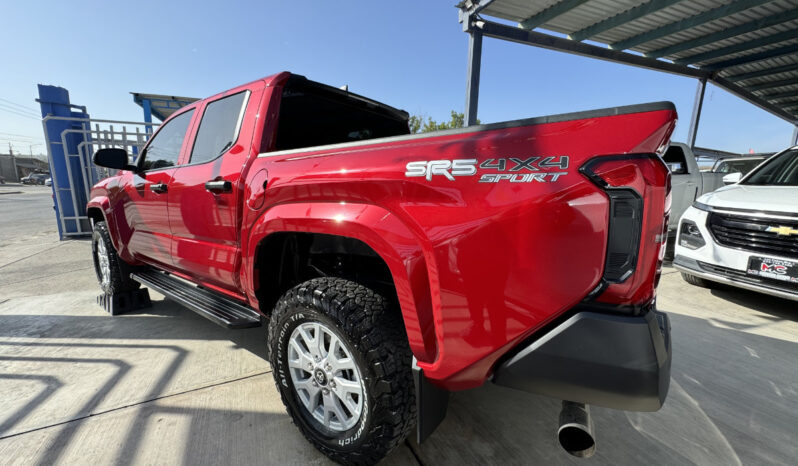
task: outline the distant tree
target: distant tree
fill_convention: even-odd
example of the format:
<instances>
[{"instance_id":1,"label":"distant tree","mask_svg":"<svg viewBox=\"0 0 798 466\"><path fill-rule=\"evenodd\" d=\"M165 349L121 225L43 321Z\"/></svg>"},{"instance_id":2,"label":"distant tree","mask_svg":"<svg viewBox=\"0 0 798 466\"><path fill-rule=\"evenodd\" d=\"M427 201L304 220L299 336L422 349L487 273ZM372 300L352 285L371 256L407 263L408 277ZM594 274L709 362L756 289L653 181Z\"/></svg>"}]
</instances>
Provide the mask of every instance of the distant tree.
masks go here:
<instances>
[{"instance_id":1,"label":"distant tree","mask_svg":"<svg viewBox=\"0 0 798 466\"><path fill-rule=\"evenodd\" d=\"M415 134L419 132L422 126L423 122L423 116L411 115L409 118L408 123L411 134Z\"/></svg>"},{"instance_id":2,"label":"distant tree","mask_svg":"<svg viewBox=\"0 0 798 466\"><path fill-rule=\"evenodd\" d=\"M422 115L411 115L408 122L411 133L422 133L457 128L461 128L465 126L465 118L464 113L452 110L450 114L451 116L450 120L439 123L428 116L426 118ZM477 124L481 123L477 118Z\"/></svg>"}]
</instances>

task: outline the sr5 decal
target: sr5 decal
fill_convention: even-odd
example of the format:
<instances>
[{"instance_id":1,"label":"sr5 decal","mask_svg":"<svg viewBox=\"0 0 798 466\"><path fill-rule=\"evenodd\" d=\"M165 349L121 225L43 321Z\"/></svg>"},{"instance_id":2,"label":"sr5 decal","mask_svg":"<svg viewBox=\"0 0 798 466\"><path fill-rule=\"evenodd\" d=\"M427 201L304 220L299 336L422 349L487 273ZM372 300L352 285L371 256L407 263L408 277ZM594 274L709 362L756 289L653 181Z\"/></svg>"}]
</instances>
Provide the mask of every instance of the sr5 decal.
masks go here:
<instances>
[{"instance_id":1,"label":"sr5 decal","mask_svg":"<svg viewBox=\"0 0 798 466\"><path fill-rule=\"evenodd\" d=\"M456 159L454 160L438 160L411 162L406 165L406 171L405 176L410 177L419 177L424 176L427 180L431 180L433 175L443 175L448 179L453 181L455 176L469 176L474 175L478 172L476 166L478 159Z\"/></svg>"},{"instance_id":2,"label":"sr5 decal","mask_svg":"<svg viewBox=\"0 0 798 466\"><path fill-rule=\"evenodd\" d=\"M519 158L513 157L505 158L487 159L478 165L478 159L463 159L420 161L409 162L406 166L405 177L424 177L430 182L435 175L443 176L449 180L454 181L457 176L472 176L481 173L478 183L495 183L506 181L514 183L537 182L551 182L568 173L567 171L548 171L552 169L568 170L569 164L569 156L534 156L526 158Z\"/></svg>"}]
</instances>

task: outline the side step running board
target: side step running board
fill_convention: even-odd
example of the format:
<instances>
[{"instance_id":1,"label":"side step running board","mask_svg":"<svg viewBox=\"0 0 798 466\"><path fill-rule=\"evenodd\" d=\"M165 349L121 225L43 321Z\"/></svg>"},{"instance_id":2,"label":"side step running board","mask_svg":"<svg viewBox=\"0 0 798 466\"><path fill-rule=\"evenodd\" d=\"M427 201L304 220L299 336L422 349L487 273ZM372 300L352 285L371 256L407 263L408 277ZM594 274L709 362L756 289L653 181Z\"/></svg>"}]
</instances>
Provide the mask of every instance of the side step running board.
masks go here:
<instances>
[{"instance_id":1,"label":"side step running board","mask_svg":"<svg viewBox=\"0 0 798 466\"><path fill-rule=\"evenodd\" d=\"M197 313L222 326L232 329L239 329L261 326L260 315L252 308L217 293L195 286L175 277L159 271L146 271L131 274L131 278L175 301Z\"/></svg>"}]
</instances>

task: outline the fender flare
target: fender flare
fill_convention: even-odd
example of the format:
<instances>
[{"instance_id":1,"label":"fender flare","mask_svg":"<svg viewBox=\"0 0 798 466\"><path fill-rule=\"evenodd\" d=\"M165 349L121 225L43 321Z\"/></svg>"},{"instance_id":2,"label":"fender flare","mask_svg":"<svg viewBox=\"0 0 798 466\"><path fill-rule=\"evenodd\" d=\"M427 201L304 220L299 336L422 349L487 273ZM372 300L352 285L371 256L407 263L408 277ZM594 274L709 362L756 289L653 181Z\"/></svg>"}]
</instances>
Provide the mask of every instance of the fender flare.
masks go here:
<instances>
[{"instance_id":1,"label":"fender flare","mask_svg":"<svg viewBox=\"0 0 798 466\"><path fill-rule=\"evenodd\" d=\"M103 217L108 228L112 243L117 252L120 257L131 263L132 259L126 247L121 243L118 229L113 212L110 206L110 200L105 196L97 196L92 198L91 198L87 204L87 215L91 209L95 209L99 211Z\"/></svg>"},{"instance_id":2,"label":"fender flare","mask_svg":"<svg viewBox=\"0 0 798 466\"><path fill-rule=\"evenodd\" d=\"M419 361L432 362L436 357L437 351L435 319L430 290L430 276L424 251L415 234L396 215L377 205L330 202L281 204L273 207L264 212L251 227L246 245L242 270L242 279L251 302L257 302L255 295L254 270L258 245L271 234L289 232L318 233L353 238L361 241L373 249L387 265L392 276L406 329L411 350Z\"/></svg>"}]
</instances>

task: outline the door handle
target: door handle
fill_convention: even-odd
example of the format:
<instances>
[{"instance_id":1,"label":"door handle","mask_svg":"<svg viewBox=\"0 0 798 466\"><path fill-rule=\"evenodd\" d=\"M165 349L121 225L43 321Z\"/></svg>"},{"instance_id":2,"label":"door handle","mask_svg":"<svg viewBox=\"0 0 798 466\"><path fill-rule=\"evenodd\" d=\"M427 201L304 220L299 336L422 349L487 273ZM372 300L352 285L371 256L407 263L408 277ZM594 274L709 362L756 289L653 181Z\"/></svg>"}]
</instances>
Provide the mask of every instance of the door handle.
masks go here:
<instances>
[{"instance_id":1,"label":"door handle","mask_svg":"<svg viewBox=\"0 0 798 466\"><path fill-rule=\"evenodd\" d=\"M223 180L219 181L215 181L211 180L206 182L204 186L206 190L215 194L224 193L228 193L232 191L232 182Z\"/></svg>"},{"instance_id":2,"label":"door handle","mask_svg":"<svg viewBox=\"0 0 798 466\"><path fill-rule=\"evenodd\" d=\"M166 184L162 183L159 183L155 184L150 184L149 186L151 191L155 193L159 194L167 192L168 189Z\"/></svg>"}]
</instances>

